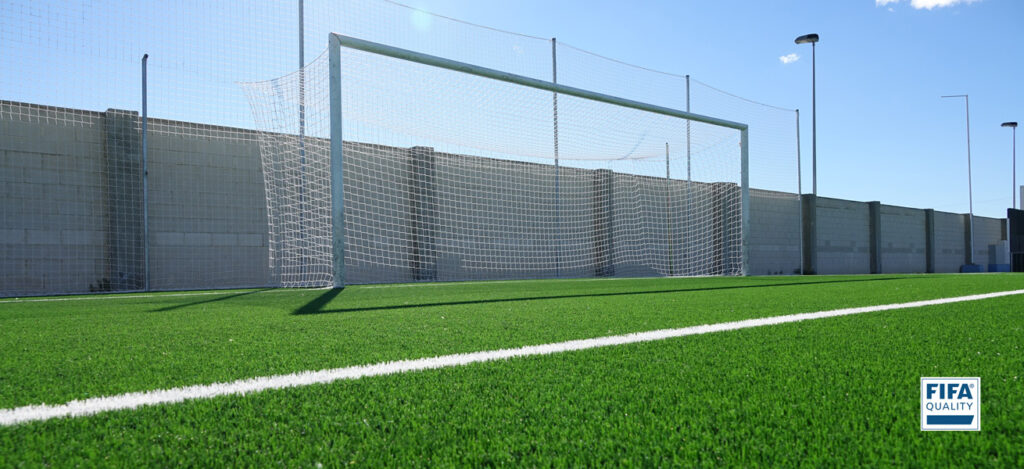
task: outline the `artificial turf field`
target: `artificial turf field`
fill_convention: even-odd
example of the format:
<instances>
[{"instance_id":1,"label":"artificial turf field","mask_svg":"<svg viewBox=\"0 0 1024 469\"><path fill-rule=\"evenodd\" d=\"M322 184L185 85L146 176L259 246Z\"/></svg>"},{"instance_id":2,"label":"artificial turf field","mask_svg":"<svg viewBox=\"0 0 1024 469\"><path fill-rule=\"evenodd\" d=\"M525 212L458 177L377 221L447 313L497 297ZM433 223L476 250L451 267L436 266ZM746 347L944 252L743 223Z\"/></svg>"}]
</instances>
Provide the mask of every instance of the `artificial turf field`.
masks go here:
<instances>
[{"instance_id":1,"label":"artificial turf field","mask_svg":"<svg viewBox=\"0 0 1024 469\"><path fill-rule=\"evenodd\" d=\"M984 300L869 313L375 377L4 426L0 426L0 467L143 466L544 466L720 466L1024 466L1024 294ZM296 372L515 347L737 320L1023 289L1024 274L985 274L522 281L349 287L344 290L260 290L48 298L43 301L0 299L0 409ZM980 376L983 390L981 432L920 432L919 427L919 378L927 376Z\"/></svg>"}]
</instances>

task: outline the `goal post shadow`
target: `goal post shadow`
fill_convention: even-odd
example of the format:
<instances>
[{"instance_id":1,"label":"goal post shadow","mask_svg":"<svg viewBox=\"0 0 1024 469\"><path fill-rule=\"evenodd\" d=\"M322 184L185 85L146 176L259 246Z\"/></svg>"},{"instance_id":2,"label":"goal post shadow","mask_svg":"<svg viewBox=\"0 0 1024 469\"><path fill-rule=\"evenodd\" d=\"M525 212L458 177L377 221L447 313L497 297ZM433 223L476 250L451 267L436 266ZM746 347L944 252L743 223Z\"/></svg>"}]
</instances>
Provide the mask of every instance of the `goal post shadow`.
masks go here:
<instances>
[{"instance_id":1,"label":"goal post shadow","mask_svg":"<svg viewBox=\"0 0 1024 469\"><path fill-rule=\"evenodd\" d=\"M412 309L419 308L506 303L533 301L594 298L699 292L763 288L785 288L783 287L868 282L880 282L894 280L906 280L906 278L894 277L877 277L829 279L822 277L794 277L797 281L781 281L777 283L742 285L731 285L689 288L666 288L618 292L569 293L557 295L531 295L515 297L488 298L484 299L441 301L415 303L387 304L334 308L324 308L342 293L342 289L334 288L324 290L321 294L293 311L291 315L329 314ZM789 280L784 278L770 277L774 279Z\"/></svg>"}]
</instances>

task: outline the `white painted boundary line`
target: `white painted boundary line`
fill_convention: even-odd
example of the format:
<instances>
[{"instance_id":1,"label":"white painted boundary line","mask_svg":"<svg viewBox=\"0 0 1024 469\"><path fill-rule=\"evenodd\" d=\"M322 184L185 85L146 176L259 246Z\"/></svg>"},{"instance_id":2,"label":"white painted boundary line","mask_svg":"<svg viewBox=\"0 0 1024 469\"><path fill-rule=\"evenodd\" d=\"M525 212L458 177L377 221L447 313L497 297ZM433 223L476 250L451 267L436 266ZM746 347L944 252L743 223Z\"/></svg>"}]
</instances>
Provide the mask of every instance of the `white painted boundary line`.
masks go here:
<instances>
[{"instance_id":1,"label":"white painted boundary line","mask_svg":"<svg viewBox=\"0 0 1024 469\"><path fill-rule=\"evenodd\" d=\"M280 389L409 372L459 366L518 357L542 355L651 341L694 335L864 313L956 303L1023 294L1024 289L958 297L787 315L673 329L667 329L514 348L391 362L246 379L229 382L131 393L72 401L59 405L36 405L0 410L0 426L68 417L86 416L108 411L132 409L144 406L182 402L188 400L212 398L227 395L240 395L274 389Z\"/></svg>"}]
</instances>

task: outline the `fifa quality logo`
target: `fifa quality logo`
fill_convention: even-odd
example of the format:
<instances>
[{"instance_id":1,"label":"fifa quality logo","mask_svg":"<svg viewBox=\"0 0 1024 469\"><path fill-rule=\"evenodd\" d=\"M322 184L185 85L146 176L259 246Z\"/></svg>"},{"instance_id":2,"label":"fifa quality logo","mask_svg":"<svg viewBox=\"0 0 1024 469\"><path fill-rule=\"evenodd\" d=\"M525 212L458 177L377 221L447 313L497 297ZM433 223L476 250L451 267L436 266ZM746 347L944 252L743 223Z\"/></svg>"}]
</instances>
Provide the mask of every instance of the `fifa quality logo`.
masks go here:
<instances>
[{"instance_id":1,"label":"fifa quality logo","mask_svg":"<svg viewBox=\"0 0 1024 469\"><path fill-rule=\"evenodd\" d=\"M959 378L921 378L921 431L980 431L980 398L981 390L979 377L963 377Z\"/></svg>"}]
</instances>

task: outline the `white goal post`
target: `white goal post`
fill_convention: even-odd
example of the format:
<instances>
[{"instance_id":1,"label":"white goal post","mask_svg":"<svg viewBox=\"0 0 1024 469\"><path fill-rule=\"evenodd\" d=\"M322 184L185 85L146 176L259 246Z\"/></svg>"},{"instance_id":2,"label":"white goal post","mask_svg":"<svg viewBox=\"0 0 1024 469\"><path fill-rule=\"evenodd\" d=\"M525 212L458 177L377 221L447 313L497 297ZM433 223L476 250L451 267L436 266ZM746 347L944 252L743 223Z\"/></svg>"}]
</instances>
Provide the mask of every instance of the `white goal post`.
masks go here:
<instances>
[{"instance_id":1,"label":"white goal post","mask_svg":"<svg viewBox=\"0 0 1024 469\"><path fill-rule=\"evenodd\" d=\"M257 123L269 229L269 269L280 286L342 288L348 284L603 277L749 275L750 211L747 125L618 97L556 81L554 54L549 62L521 53L517 74L331 33L327 51L298 72L269 81L246 84Z\"/></svg>"},{"instance_id":2,"label":"white goal post","mask_svg":"<svg viewBox=\"0 0 1024 469\"><path fill-rule=\"evenodd\" d=\"M748 126L744 124L617 97L505 72L346 36L339 34L330 34L328 53L330 82L330 149L332 261L333 265L333 287L342 289L346 283L346 236L344 166L345 159L342 106L342 68L341 51L343 47L402 60L550 92L626 108L738 130L740 134L740 213L741 275L748 274L748 261L750 222L749 210L748 137Z\"/></svg>"},{"instance_id":3,"label":"white goal post","mask_svg":"<svg viewBox=\"0 0 1024 469\"><path fill-rule=\"evenodd\" d=\"M748 157L748 126L744 124L608 95L456 61L337 34L331 34L329 39L330 109L330 150L332 259L333 265L333 287L344 288L346 281L346 255L345 185L343 181L345 162L342 103L342 48L347 48L499 81L621 107L737 130L740 134L740 256L741 275L747 275L750 227Z\"/></svg>"}]
</instances>

